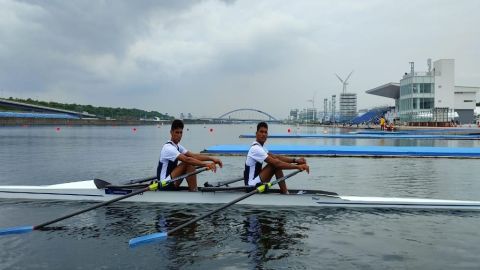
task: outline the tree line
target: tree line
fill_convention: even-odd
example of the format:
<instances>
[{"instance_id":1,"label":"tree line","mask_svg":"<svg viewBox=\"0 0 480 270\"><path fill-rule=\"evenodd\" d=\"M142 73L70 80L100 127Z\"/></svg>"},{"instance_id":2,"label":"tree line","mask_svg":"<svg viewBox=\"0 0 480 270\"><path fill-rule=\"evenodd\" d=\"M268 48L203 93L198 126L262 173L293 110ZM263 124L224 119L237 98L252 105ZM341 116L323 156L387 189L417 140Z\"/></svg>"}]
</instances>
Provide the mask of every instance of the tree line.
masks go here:
<instances>
[{"instance_id":1,"label":"tree line","mask_svg":"<svg viewBox=\"0 0 480 270\"><path fill-rule=\"evenodd\" d=\"M69 104L49 101L49 102L30 99L31 98L25 99L15 98L9 97L8 100L18 102L60 109L78 112L87 112L90 114L96 115L96 117L103 118L108 118L122 120L137 120L141 118L146 119L153 119L157 117L163 120L170 120L175 118L167 114L163 114L157 111L147 111L134 108L133 109L123 108L99 107L93 106L91 105Z\"/></svg>"}]
</instances>

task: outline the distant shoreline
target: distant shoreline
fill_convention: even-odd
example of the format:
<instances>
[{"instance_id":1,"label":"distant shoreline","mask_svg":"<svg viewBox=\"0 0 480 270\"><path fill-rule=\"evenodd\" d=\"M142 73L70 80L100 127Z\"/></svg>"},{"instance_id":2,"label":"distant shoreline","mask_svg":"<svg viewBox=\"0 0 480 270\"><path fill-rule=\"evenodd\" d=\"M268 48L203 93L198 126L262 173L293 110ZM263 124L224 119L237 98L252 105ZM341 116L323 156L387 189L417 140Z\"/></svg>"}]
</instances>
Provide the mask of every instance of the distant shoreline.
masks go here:
<instances>
[{"instance_id":1,"label":"distant shoreline","mask_svg":"<svg viewBox=\"0 0 480 270\"><path fill-rule=\"evenodd\" d=\"M170 124L171 120L163 121L152 121L130 120L116 120L94 119L56 119L34 118L0 118L0 126L46 126L50 125L71 126L81 126L85 125L92 126L130 126L149 125L166 124Z\"/></svg>"},{"instance_id":2,"label":"distant shoreline","mask_svg":"<svg viewBox=\"0 0 480 270\"><path fill-rule=\"evenodd\" d=\"M43 118L31 118L9 117L0 118L0 127L5 126L74 126L131 126L154 125L170 125L173 120L162 120L158 121L150 120L152 121L144 120L117 120L95 119L65 119ZM191 119L183 119L184 124L233 124L231 123L225 123L214 121L210 121Z\"/></svg>"},{"instance_id":3,"label":"distant shoreline","mask_svg":"<svg viewBox=\"0 0 480 270\"><path fill-rule=\"evenodd\" d=\"M152 121L138 120L117 120L95 119L59 119L37 118L20 118L11 117L7 118L0 118L0 127L31 126L144 126L165 125L169 126L171 124L171 120ZM396 131L411 130L449 130L453 132L458 132L463 129L478 131L480 128L472 123L471 125L465 125L457 127L437 127L415 126L396 126ZM365 129L380 130L379 126L374 126L368 127L362 126L358 127L352 126L341 126L319 125L308 125L312 127L336 128L356 130L359 129ZM224 123L220 122L191 119L184 119L184 124L199 124L203 125L212 124L224 124L229 125L237 123ZM288 123L278 123L288 126L296 126L296 124Z\"/></svg>"}]
</instances>

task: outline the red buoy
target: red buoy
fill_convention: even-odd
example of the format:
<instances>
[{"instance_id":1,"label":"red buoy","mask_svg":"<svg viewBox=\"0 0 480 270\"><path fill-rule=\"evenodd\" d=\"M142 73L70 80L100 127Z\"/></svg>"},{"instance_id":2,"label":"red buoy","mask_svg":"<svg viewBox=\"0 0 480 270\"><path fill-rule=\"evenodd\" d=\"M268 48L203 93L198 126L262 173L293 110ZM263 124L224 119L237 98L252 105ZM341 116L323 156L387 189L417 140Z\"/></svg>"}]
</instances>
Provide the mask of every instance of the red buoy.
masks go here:
<instances>
[{"instance_id":1,"label":"red buoy","mask_svg":"<svg viewBox=\"0 0 480 270\"><path fill-rule=\"evenodd\" d=\"M290 127L289 129L288 127L288 133L292 132L291 131Z\"/></svg>"},{"instance_id":2,"label":"red buoy","mask_svg":"<svg viewBox=\"0 0 480 270\"><path fill-rule=\"evenodd\" d=\"M209 131L212 132L213 132L213 128L210 128Z\"/></svg>"}]
</instances>

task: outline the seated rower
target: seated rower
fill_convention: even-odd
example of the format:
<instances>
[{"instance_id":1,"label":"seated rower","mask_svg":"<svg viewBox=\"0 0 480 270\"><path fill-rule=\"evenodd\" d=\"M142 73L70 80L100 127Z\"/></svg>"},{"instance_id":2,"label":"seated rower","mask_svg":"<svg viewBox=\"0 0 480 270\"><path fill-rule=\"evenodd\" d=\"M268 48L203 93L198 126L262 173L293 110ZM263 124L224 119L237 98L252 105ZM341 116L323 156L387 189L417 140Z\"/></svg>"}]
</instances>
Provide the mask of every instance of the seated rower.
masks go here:
<instances>
[{"instance_id":1,"label":"seated rower","mask_svg":"<svg viewBox=\"0 0 480 270\"><path fill-rule=\"evenodd\" d=\"M245 185L251 186L255 186L258 184L269 182L274 175L278 179L284 176L282 169L291 169L306 170L309 174L309 166L304 158L292 158L284 156L271 154L264 146L268 135L268 125L264 121L257 124L256 141L253 142L248 152L245 164L244 177ZM283 181L279 183L280 191L283 194L288 194L288 190L285 182ZM262 169L262 165L264 161L268 164Z\"/></svg>"},{"instance_id":2,"label":"seated rower","mask_svg":"<svg viewBox=\"0 0 480 270\"><path fill-rule=\"evenodd\" d=\"M168 180L179 176L188 173L195 171L197 166L205 167L214 172L216 172L216 163L222 168L223 164L219 159L196 153L189 152L186 148L179 144L182 138L184 125L182 121L177 119L172 122L170 133L172 138L167 142L166 142L162 148L157 169L157 180ZM186 178L189 190L190 191L197 191L197 180L196 175L192 175ZM174 182L170 186L177 188L179 187L183 179ZM177 161L181 161L180 165ZM206 161L212 161L210 162L204 162Z\"/></svg>"}]
</instances>

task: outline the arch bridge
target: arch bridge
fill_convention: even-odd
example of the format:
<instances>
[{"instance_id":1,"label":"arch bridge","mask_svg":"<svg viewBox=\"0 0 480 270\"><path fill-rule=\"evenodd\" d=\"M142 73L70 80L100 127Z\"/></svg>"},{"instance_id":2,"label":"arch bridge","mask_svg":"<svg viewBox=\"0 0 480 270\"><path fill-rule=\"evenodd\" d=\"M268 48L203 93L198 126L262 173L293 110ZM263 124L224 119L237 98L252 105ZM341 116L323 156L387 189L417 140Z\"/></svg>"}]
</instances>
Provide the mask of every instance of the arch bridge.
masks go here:
<instances>
[{"instance_id":1,"label":"arch bridge","mask_svg":"<svg viewBox=\"0 0 480 270\"><path fill-rule=\"evenodd\" d=\"M241 109L236 109L223 114L216 119L222 120L226 120L245 121L259 121L280 122L279 120L270 114L266 112L257 109L249 108L239 108ZM254 119L250 117L248 118L250 119L245 119L248 117L239 117L241 118L231 117L240 112L242 113L245 112L250 113L254 113L257 115L268 118L269 119L260 119L260 117L258 117Z\"/></svg>"}]
</instances>

